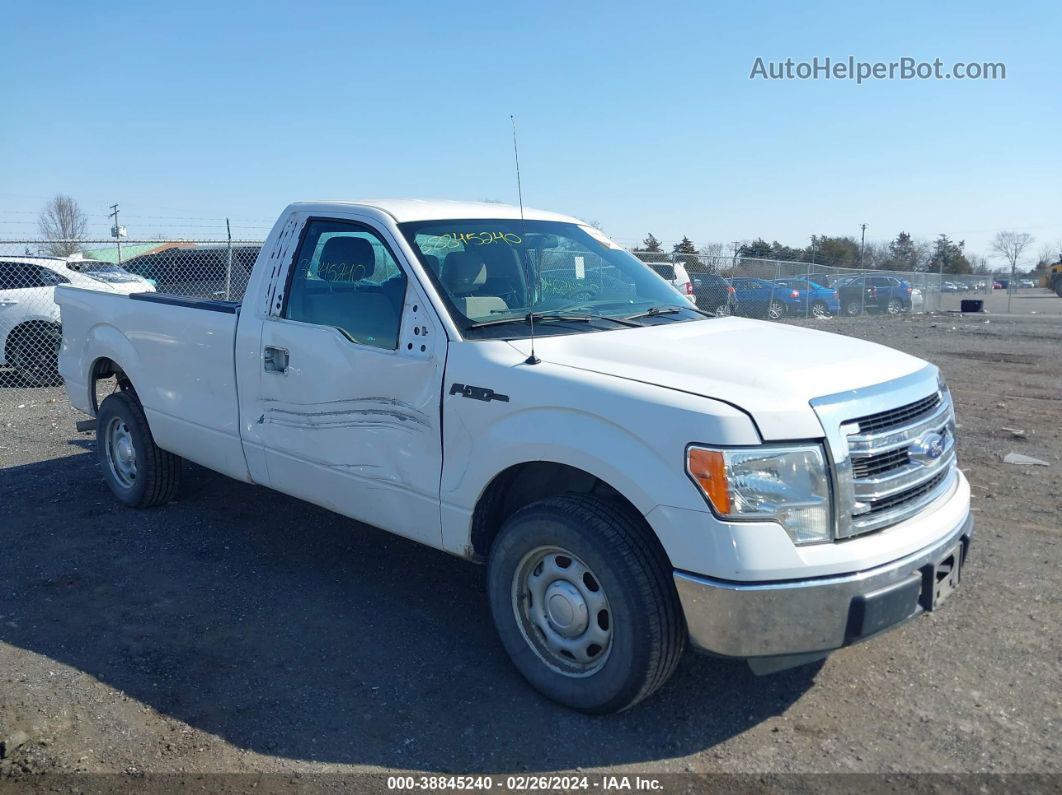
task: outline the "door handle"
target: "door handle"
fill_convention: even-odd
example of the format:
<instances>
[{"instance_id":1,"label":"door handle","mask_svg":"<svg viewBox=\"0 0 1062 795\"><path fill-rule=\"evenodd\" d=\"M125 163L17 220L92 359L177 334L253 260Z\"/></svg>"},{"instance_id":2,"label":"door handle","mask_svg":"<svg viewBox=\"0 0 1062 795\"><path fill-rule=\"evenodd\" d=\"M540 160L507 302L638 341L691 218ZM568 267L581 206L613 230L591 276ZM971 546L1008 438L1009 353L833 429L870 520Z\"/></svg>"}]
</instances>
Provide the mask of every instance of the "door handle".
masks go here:
<instances>
[{"instance_id":1,"label":"door handle","mask_svg":"<svg viewBox=\"0 0 1062 795\"><path fill-rule=\"evenodd\" d=\"M266 346L264 350L264 354L263 358L265 371L275 373L283 374L287 372L289 361L289 353L287 349L273 346Z\"/></svg>"}]
</instances>

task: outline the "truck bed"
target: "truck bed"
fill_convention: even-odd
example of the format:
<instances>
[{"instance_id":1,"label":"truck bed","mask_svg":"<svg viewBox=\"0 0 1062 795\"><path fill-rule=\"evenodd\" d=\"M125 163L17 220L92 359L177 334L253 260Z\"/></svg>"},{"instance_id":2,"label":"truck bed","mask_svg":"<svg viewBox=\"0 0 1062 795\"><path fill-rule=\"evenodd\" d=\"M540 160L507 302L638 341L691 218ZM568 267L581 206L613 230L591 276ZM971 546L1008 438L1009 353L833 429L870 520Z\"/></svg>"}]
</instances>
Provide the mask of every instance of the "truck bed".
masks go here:
<instances>
[{"instance_id":1,"label":"truck bed","mask_svg":"<svg viewBox=\"0 0 1062 795\"><path fill-rule=\"evenodd\" d=\"M94 385L90 383L96 362L108 358L121 368L132 383L148 417L158 447L242 480L248 477L241 444L234 353L239 303L155 293L140 293L127 296L67 287L56 288L56 302L60 305L63 339L59 365L72 403L82 411L95 415Z\"/></svg>"}]
</instances>

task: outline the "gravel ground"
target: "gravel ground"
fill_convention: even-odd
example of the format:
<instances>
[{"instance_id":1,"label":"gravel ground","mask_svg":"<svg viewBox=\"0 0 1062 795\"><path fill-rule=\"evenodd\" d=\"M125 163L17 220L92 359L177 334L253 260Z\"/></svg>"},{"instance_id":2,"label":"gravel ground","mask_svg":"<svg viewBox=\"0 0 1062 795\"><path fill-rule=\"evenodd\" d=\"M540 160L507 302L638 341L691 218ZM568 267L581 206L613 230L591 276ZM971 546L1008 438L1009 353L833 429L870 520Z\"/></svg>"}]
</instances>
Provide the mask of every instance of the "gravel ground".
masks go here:
<instances>
[{"instance_id":1,"label":"gravel ground","mask_svg":"<svg viewBox=\"0 0 1062 795\"><path fill-rule=\"evenodd\" d=\"M89 433L80 435L60 389L0 388L0 741L5 741L0 777L40 772L282 772L298 774L384 770L486 772L591 770L727 772L1061 772L1059 469L1062 465L1062 324L1055 318L939 317L811 321L818 328L869 339L926 357L943 367L958 404L961 463L973 485L978 532L962 587L945 608L873 641L835 653L825 663L757 680L743 665L687 654L673 680L651 700L620 716L589 719L537 697L510 665L491 628L480 568L285 497L188 466L181 499L163 509L141 512L118 507L97 472ZM1050 467L1004 466L1002 457L1013 450L1045 459Z\"/></svg>"}]
</instances>

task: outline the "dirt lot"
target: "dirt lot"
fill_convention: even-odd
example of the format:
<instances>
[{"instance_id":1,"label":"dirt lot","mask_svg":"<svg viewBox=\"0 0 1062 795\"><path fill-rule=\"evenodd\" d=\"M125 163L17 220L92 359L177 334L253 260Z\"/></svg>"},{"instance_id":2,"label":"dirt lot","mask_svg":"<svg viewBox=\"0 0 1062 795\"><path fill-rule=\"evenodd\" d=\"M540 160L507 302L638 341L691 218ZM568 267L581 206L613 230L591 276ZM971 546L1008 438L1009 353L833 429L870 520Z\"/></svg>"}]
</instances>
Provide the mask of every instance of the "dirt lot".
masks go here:
<instances>
[{"instance_id":1,"label":"dirt lot","mask_svg":"<svg viewBox=\"0 0 1062 795\"><path fill-rule=\"evenodd\" d=\"M0 762L0 776L24 776L28 771L189 772L399 770L473 772L554 771L616 767L629 771L903 771L1062 772L1062 635L1059 488L1062 459L1062 322L1057 318L943 317L812 321L817 328L859 336L926 357L942 366L958 401L961 463L973 485L978 532L962 588L944 609L862 645L838 652L823 664L757 680L740 664L688 655L670 684L652 700L623 715L594 719L567 711L539 698L511 667L491 628L479 568L284 497L189 466L181 500L165 508L141 513L118 507L97 473L90 436L73 431L76 417L58 389L0 389L0 740L25 731L26 739ZM1002 457L1013 450L1045 459L1050 467L1004 466Z\"/></svg>"}]
</instances>

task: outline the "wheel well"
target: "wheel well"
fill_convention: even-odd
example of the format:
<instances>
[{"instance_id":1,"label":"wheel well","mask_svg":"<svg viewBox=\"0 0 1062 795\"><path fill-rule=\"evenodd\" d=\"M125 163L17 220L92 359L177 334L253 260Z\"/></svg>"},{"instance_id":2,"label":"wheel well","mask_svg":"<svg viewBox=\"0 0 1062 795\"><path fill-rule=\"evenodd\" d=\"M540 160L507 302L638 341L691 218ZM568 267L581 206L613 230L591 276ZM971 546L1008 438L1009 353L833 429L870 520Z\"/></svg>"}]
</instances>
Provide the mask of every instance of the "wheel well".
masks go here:
<instances>
[{"instance_id":1,"label":"wheel well","mask_svg":"<svg viewBox=\"0 0 1062 795\"><path fill-rule=\"evenodd\" d=\"M114 376L120 391L129 391L135 393L132 383L122 368L110 358L102 357L94 362L90 371L90 393L94 412L98 412L99 407L97 389L97 381Z\"/></svg>"},{"instance_id":2,"label":"wheel well","mask_svg":"<svg viewBox=\"0 0 1062 795\"><path fill-rule=\"evenodd\" d=\"M622 501L640 515L636 508L618 491L600 478L575 467L553 462L529 462L513 466L496 475L481 495L473 513L471 529L471 543L476 560L486 560L492 544L505 520L520 508L547 497L569 494L590 494Z\"/></svg>"},{"instance_id":3,"label":"wheel well","mask_svg":"<svg viewBox=\"0 0 1062 795\"><path fill-rule=\"evenodd\" d=\"M24 336L32 333L36 330L45 329L57 329L61 328L60 324L45 320L36 319L26 321L12 328L7 337L5 344L5 360L9 360L9 354L12 345L18 341Z\"/></svg>"}]
</instances>

